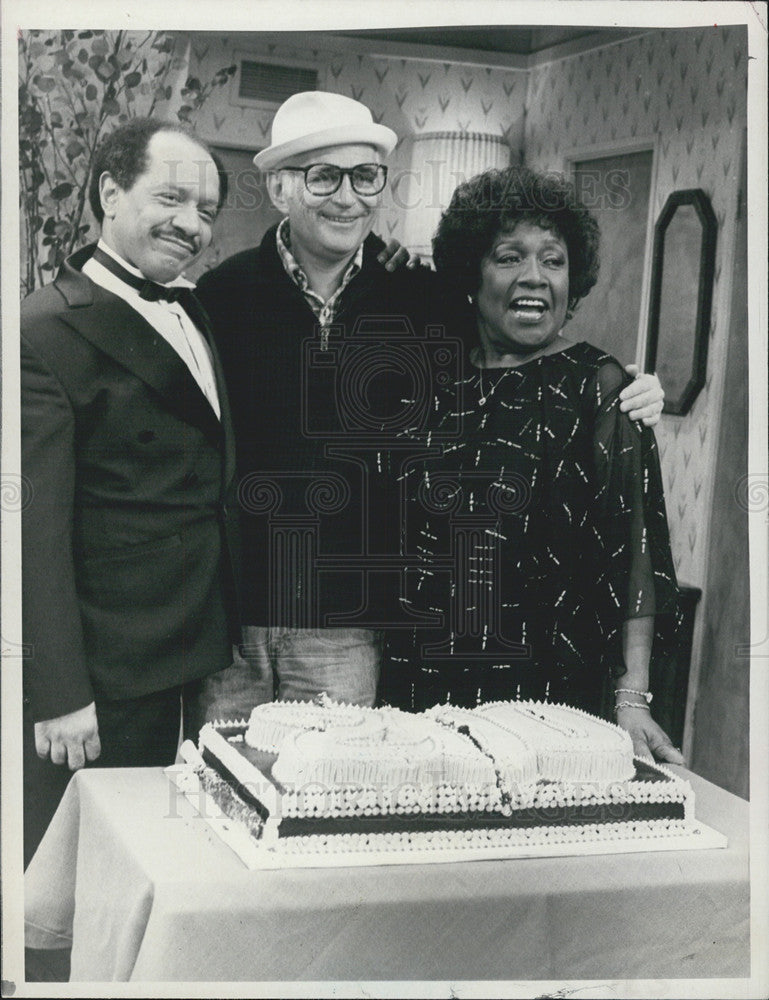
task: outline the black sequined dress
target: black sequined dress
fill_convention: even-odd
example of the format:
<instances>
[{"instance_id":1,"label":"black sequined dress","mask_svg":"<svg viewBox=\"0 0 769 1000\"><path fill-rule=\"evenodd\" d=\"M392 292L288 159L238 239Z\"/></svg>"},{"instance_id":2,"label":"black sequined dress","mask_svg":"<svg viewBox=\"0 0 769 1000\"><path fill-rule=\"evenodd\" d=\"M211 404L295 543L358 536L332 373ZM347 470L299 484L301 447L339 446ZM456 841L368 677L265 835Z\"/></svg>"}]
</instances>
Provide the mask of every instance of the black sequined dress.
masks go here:
<instances>
[{"instance_id":1,"label":"black sequined dress","mask_svg":"<svg viewBox=\"0 0 769 1000\"><path fill-rule=\"evenodd\" d=\"M406 574L404 607L421 620L438 623L389 632L389 653L380 688L383 701L411 711L446 701L469 707L484 701L521 697L562 701L597 712L606 675L624 673L621 644L623 620L654 614L658 633L675 621L677 593L657 450L653 432L619 411L619 393L629 379L615 359L584 341L515 368L480 370L467 363L460 384L438 387L433 402L433 432L413 437L430 454L405 460L399 474L404 515L404 550L416 559ZM447 435L442 444L434 443L442 430Z\"/></svg>"}]
</instances>

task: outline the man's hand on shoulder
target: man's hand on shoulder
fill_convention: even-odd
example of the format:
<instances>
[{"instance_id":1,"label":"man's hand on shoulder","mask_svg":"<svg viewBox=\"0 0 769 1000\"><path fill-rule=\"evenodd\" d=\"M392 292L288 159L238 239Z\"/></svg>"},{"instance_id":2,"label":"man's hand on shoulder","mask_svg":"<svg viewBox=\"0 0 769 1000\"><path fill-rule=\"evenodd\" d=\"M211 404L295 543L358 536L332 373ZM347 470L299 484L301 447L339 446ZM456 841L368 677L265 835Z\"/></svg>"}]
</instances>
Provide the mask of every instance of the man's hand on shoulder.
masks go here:
<instances>
[{"instance_id":1,"label":"man's hand on shoulder","mask_svg":"<svg viewBox=\"0 0 769 1000\"><path fill-rule=\"evenodd\" d=\"M412 253L395 239L391 239L380 252L377 257L378 262L383 264L388 271L393 271L405 265L408 269L412 269L416 267L420 264L421 260L420 256Z\"/></svg>"},{"instance_id":2,"label":"man's hand on shoulder","mask_svg":"<svg viewBox=\"0 0 769 1000\"><path fill-rule=\"evenodd\" d=\"M70 770L74 771L84 766L86 760L91 761L96 760L101 752L95 705L92 701L89 705L63 716L34 723L36 752L43 760L49 757L53 763L59 765L68 764Z\"/></svg>"},{"instance_id":3,"label":"man's hand on shoulder","mask_svg":"<svg viewBox=\"0 0 769 1000\"><path fill-rule=\"evenodd\" d=\"M620 394L620 408L622 412L627 412L631 420L640 420L647 426L652 427L658 423L662 412L665 395L660 382L656 374L639 373L638 365L625 365L625 371L635 380L624 388Z\"/></svg>"}]
</instances>

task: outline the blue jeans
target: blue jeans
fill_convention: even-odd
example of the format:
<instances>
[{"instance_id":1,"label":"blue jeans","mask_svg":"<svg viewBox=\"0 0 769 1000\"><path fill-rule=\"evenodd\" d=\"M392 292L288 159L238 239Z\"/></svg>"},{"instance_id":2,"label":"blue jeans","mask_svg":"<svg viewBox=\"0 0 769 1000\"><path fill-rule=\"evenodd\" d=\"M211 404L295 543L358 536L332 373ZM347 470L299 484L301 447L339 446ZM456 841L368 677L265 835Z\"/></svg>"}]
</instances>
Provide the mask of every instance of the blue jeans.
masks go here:
<instances>
[{"instance_id":1,"label":"blue jeans","mask_svg":"<svg viewBox=\"0 0 769 1000\"><path fill-rule=\"evenodd\" d=\"M355 628L294 629L254 626L245 626L242 631L242 643L234 651L234 660L231 666L203 679L199 708L201 721L248 719L251 709L256 705L275 700L310 701L324 691L333 700L365 706L374 705L382 657L382 634L377 631Z\"/></svg>"}]
</instances>

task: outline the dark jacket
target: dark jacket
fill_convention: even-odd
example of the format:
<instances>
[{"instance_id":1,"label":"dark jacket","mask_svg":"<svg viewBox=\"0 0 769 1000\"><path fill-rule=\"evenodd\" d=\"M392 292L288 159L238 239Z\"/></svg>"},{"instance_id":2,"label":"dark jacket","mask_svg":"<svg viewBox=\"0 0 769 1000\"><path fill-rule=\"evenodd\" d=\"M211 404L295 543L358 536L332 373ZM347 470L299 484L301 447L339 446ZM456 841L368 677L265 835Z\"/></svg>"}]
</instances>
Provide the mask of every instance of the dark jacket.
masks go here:
<instances>
[{"instance_id":1,"label":"dark jacket","mask_svg":"<svg viewBox=\"0 0 769 1000\"><path fill-rule=\"evenodd\" d=\"M88 246L66 261L53 284L34 292L21 306L21 400L22 468L31 499L23 513L23 636L32 653L25 663L25 693L36 721L63 715L99 698L130 698L172 687L227 666L238 621L234 589L238 553L237 518L228 517L227 499L234 486L234 441L222 373L214 350L214 363L223 418L219 421L183 362L162 337L129 305L79 273L94 249Z\"/></svg>"},{"instance_id":2,"label":"dark jacket","mask_svg":"<svg viewBox=\"0 0 769 1000\"><path fill-rule=\"evenodd\" d=\"M375 260L383 242L371 234L365 242L362 269L343 290L325 350L315 315L284 269L276 247L274 226L258 246L236 255L202 277L197 291L212 320L229 391L236 434L244 540L244 607L246 624L303 627L384 625L398 612L399 582L403 561L399 553L400 521L397 474L408 453L403 448L402 430L424 422L426 401L434 378L457 377L459 346L452 342L449 325L457 316L456 306L428 268L389 272Z\"/></svg>"}]
</instances>

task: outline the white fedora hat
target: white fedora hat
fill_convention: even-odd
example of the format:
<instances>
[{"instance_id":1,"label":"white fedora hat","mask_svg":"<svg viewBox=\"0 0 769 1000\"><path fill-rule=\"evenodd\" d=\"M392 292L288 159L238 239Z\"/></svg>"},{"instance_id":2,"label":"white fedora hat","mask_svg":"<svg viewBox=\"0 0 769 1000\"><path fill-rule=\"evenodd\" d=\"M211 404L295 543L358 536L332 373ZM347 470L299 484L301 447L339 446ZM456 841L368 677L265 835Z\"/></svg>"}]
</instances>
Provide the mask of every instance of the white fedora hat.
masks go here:
<instances>
[{"instance_id":1,"label":"white fedora hat","mask_svg":"<svg viewBox=\"0 0 769 1000\"><path fill-rule=\"evenodd\" d=\"M386 156L397 144L397 135L389 128L374 122L370 110L364 105L340 94L318 91L295 93L283 103L275 114L271 131L271 144L254 157L253 163L263 171L273 169L293 157L315 149L348 144L366 144L374 146Z\"/></svg>"}]
</instances>

